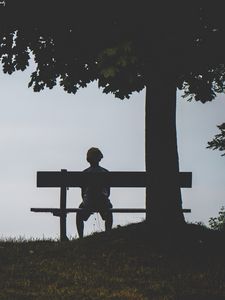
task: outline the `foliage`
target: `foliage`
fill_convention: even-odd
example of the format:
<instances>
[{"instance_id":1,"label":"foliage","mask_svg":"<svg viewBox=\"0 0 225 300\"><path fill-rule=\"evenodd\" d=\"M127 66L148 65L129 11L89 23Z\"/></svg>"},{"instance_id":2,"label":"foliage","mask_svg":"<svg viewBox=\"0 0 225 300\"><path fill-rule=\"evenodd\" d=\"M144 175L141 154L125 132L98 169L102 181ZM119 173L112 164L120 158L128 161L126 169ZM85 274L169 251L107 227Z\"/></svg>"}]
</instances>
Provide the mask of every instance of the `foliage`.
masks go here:
<instances>
[{"instance_id":1,"label":"foliage","mask_svg":"<svg viewBox=\"0 0 225 300\"><path fill-rule=\"evenodd\" d=\"M163 7L155 1L140 0L138 3L124 0L119 2L119 8L114 1L108 2L106 6L102 0L94 1L83 0L69 1L62 5L61 1L39 1L31 2L24 0L19 1L5 0L0 2L0 55L4 72L10 74L17 70L25 70L29 64L32 55L36 63L36 69L31 75L29 86L33 87L34 91L40 91L46 87L53 88L58 82L68 93L75 93L81 87L85 87L89 82L97 80L106 93L110 92L122 99L129 96L134 91L139 91L156 78L174 79L178 88L184 90L184 95L190 99L194 98L198 101L204 102L212 100L218 92L224 92L225 70L225 63L224 56L225 46L224 39L225 25L222 2L216 5L201 1L192 1L187 5L171 2L164 2Z\"/></svg>"},{"instance_id":2,"label":"foliage","mask_svg":"<svg viewBox=\"0 0 225 300\"><path fill-rule=\"evenodd\" d=\"M209 225L211 229L222 231L225 231L225 207L223 206L222 206L219 212L219 213L218 217L211 217L209 220Z\"/></svg>"},{"instance_id":3,"label":"foliage","mask_svg":"<svg viewBox=\"0 0 225 300\"><path fill-rule=\"evenodd\" d=\"M214 238L212 246L209 238L201 239L201 243L189 240L188 232L177 238L177 242L173 249L161 247L150 236L148 239L142 223L113 230L109 235L99 233L81 240L74 240L62 243L50 241L14 242L0 242L0 299L47 300L51 299L102 300L145 300L150 299L161 300L184 299L224 299L225 295L224 274L224 248L218 247ZM192 228L189 235L193 236ZM168 233L164 237L168 238Z\"/></svg>"},{"instance_id":4,"label":"foliage","mask_svg":"<svg viewBox=\"0 0 225 300\"><path fill-rule=\"evenodd\" d=\"M217 149L217 150L221 151L225 151L225 123L222 124L217 126L219 128L220 132L220 133L215 135L214 139L212 141L208 142L208 147L206 148L209 148L213 150ZM225 153L223 153L222 156L225 156Z\"/></svg>"}]
</instances>

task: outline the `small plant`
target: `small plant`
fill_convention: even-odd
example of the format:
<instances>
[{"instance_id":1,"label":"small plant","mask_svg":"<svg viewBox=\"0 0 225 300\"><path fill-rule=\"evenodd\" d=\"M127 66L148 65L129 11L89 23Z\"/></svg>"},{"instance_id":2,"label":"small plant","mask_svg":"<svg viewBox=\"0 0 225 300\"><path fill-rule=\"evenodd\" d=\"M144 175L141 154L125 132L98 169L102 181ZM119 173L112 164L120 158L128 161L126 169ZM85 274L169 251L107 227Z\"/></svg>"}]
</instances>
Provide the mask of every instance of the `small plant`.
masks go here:
<instances>
[{"instance_id":1,"label":"small plant","mask_svg":"<svg viewBox=\"0 0 225 300\"><path fill-rule=\"evenodd\" d=\"M205 223L201 221L196 221L198 222L193 223L200 226L204 228L208 228L207 227Z\"/></svg>"},{"instance_id":2,"label":"small plant","mask_svg":"<svg viewBox=\"0 0 225 300\"><path fill-rule=\"evenodd\" d=\"M209 220L209 227L214 230L225 231L225 207L223 206L222 206L219 212L219 216L217 217L211 217Z\"/></svg>"}]
</instances>

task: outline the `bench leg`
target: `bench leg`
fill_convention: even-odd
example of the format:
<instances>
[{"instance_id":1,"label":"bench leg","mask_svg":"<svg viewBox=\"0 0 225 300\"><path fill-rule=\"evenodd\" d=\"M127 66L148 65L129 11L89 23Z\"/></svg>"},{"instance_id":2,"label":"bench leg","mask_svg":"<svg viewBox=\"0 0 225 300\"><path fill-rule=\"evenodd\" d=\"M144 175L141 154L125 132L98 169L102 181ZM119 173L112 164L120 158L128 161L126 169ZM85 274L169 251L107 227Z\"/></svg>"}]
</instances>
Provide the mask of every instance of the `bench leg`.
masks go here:
<instances>
[{"instance_id":1,"label":"bench leg","mask_svg":"<svg viewBox=\"0 0 225 300\"><path fill-rule=\"evenodd\" d=\"M60 191L60 208L61 212L60 219L60 241L67 241L68 239L66 233L66 223L67 215L65 211L66 209L66 202L67 190L66 186L62 185ZM66 170L62 170L61 169L62 173L66 173Z\"/></svg>"},{"instance_id":2,"label":"bench leg","mask_svg":"<svg viewBox=\"0 0 225 300\"><path fill-rule=\"evenodd\" d=\"M66 214L62 214L60 217L60 241L67 241L68 239L66 233Z\"/></svg>"}]
</instances>

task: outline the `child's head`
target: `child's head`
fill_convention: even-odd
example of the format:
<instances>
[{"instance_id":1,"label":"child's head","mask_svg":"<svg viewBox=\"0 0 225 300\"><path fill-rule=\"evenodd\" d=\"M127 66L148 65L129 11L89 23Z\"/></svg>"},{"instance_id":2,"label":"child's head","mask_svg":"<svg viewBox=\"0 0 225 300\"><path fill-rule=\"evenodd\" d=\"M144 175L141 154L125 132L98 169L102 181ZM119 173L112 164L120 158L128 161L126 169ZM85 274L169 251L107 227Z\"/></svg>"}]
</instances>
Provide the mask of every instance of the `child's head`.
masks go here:
<instances>
[{"instance_id":1,"label":"child's head","mask_svg":"<svg viewBox=\"0 0 225 300\"><path fill-rule=\"evenodd\" d=\"M91 164L98 164L103 157L103 155L101 151L97 148L91 147L93 148L90 148L87 152L87 161Z\"/></svg>"}]
</instances>

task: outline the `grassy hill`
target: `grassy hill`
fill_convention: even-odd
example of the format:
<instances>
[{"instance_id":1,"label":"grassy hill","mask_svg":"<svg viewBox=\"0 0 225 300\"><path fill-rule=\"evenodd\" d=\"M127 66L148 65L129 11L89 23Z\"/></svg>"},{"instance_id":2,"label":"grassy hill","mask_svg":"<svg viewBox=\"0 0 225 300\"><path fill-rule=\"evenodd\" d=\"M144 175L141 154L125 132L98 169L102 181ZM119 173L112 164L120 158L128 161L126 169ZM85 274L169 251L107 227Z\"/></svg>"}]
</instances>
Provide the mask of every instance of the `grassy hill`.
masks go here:
<instances>
[{"instance_id":1,"label":"grassy hill","mask_svg":"<svg viewBox=\"0 0 225 300\"><path fill-rule=\"evenodd\" d=\"M67 299L84 300L88 299L135 300L161 299L194 300L214 300L225 299L225 234L210 230L198 225L189 224L183 231L172 235L168 232L154 233L147 230L144 223L140 223L118 228L109 233L98 233L80 240L73 240L69 242L41 241L0 241L0 299L24 299Z\"/></svg>"}]
</instances>

